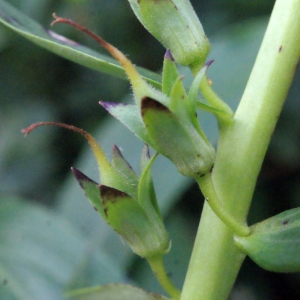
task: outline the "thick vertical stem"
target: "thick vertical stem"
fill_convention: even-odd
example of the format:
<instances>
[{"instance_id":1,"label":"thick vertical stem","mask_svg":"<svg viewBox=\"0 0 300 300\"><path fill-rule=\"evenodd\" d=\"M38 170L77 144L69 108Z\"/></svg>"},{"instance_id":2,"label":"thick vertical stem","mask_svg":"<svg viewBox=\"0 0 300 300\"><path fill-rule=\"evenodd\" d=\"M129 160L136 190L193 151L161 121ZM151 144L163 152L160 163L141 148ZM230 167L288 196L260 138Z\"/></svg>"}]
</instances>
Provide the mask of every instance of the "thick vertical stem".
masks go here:
<instances>
[{"instance_id":1,"label":"thick vertical stem","mask_svg":"<svg viewBox=\"0 0 300 300\"><path fill-rule=\"evenodd\" d=\"M229 128L221 130L215 166L213 172L213 180L216 192L227 210L243 223L246 219L259 171L277 121L299 60L300 52L300 0L277 0L262 44L256 61L240 104L234 118L234 122ZM238 250L233 241L233 233L216 216L205 203L200 224L182 293L181 300L217 300L227 299L244 258L243 254Z\"/></svg>"}]
</instances>

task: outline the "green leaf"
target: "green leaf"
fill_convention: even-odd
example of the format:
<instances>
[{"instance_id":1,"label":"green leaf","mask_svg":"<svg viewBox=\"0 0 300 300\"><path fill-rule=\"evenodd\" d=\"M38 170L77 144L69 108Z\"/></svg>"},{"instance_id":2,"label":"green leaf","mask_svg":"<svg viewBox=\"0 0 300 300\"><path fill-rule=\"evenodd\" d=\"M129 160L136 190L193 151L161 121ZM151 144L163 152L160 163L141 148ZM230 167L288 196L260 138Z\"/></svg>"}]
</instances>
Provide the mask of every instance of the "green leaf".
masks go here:
<instances>
[{"instance_id":1,"label":"green leaf","mask_svg":"<svg viewBox=\"0 0 300 300\"><path fill-rule=\"evenodd\" d=\"M235 239L237 246L241 248L255 262L264 269L277 272L299 272L300 270L300 208L295 208L279 214L264 221L251 226L252 234L246 237L236 237Z\"/></svg>"},{"instance_id":2,"label":"green leaf","mask_svg":"<svg viewBox=\"0 0 300 300\"><path fill-rule=\"evenodd\" d=\"M85 286L99 282L105 284L112 281L121 282L126 277L109 257L104 257L99 248L95 248L89 240L71 223L52 211L34 203L27 202L13 197L1 197L0 202L0 276L1 280L0 299L11 300L30 300L41 299L46 300L61 299L63 289L73 276L76 270L85 260L88 254L92 255L91 265L97 264L102 274L90 274L83 279L82 274L78 277L83 285L78 282L78 286Z\"/></svg>"},{"instance_id":3,"label":"green leaf","mask_svg":"<svg viewBox=\"0 0 300 300\"><path fill-rule=\"evenodd\" d=\"M125 176L128 180L128 184L132 185L133 186L137 186L138 184L138 178L134 171L127 161L126 161L121 152L119 148L115 145L114 144L113 149L112 164L114 168Z\"/></svg>"},{"instance_id":4,"label":"green leaf","mask_svg":"<svg viewBox=\"0 0 300 300\"><path fill-rule=\"evenodd\" d=\"M32 42L60 56L89 68L118 77L122 79L127 79L127 78L123 69L117 62L117 61L105 55L99 53L57 34L51 30L46 29L36 22L3 0L0 0L0 22ZM139 73L151 84L160 89L162 84L158 83L162 80L159 75L143 68L138 68Z\"/></svg>"},{"instance_id":5,"label":"green leaf","mask_svg":"<svg viewBox=\"0 0 300 300\"><path fill-rule=\"evenodd\" d=\"M116 299L125 300L166 300L170 299L155 293L150 293L143 290L139 288L133 286L122 284L111 284L111 285L95 287L74 291L70 291L66 296L71 300L118 300Z\"/></svg>"}]
</instances>

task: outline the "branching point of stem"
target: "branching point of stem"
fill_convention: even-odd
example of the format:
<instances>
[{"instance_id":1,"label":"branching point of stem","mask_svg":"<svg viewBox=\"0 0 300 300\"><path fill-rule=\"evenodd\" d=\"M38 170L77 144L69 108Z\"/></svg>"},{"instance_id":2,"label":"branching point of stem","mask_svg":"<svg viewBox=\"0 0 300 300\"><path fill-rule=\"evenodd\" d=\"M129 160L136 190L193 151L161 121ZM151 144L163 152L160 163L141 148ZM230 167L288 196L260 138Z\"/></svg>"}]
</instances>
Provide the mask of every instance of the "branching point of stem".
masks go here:
<instances>
[{"instance_id":1,"label":"branching point of stem","mask_svg":"<svg viewBox=\"0 0 300 300\"><path fill-rule=\"evenodd\" d=\"M248 236L251 232L250 228L246 225L242 223L235 219L235 217L228 212L220 201L216 192L214 186L210 173L202 177L197 180L197 182L206 200L211 208L214 212L228 227L232 229L235 234L242 236Z\"/></svg>"}]
</instances>

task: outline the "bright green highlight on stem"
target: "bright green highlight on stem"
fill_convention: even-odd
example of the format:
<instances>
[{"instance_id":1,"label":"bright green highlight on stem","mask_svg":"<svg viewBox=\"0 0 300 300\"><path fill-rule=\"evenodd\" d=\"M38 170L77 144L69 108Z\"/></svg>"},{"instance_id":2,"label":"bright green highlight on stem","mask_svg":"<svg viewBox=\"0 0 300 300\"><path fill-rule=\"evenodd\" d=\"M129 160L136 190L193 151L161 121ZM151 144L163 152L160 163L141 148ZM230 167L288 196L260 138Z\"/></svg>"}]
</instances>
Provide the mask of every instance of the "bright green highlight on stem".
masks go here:
<instances>
[{"instance_id":1,"label":"bright green highlight on stem","mask_svg":"<svg viewBox=\"0 0 300 300\"><path fill-rule=\"evenodd\" d=\"M240 222L245 222L258 175L272 134L290 85L299 60L300 52L300 0L277 0L262 45L240 104L233 120L233 124L226 129L220 132L217 155L212 175L214 186L218 195L222 195L222 200L226 209L236 217ZM232 233L227 226L216 217L209 207L205 204L200 224L182 293L181 300L204 300L227 299L245 256L235 245Z\"/></svg>"}]
</instances>

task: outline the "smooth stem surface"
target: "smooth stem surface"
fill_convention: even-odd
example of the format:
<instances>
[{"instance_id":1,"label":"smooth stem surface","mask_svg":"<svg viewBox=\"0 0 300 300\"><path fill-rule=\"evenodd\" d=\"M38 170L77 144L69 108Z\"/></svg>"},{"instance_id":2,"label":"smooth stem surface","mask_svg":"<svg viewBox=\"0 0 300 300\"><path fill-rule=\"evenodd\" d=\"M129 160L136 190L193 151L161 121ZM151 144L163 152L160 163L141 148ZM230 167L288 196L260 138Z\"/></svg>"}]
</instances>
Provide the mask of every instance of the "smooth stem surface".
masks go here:
<instances>
[{"instance_id":1,"label":"smooth stem surface","mask_svg":"<svg viewBox=\"0 0 300 300\"><path fill-rule=\"evenodd\" d=\"M245 222L260 169L268 146L298 63L300 54L300 0L277 0L261 47L242 99L234 118L234 122L230 127L221 129L215 166L213 172L212 177L217 194L221 195L221 199L226 209L242 222ZM229 229L212 211L209 206L205 203L198 232L180 300L227 300L245 255L235 246L232 233Z\"/></svg>"},{"instance_id":2,"label":"smooth stem surface","mask_svg":"<svg viewBox=\"0 0 300 300\"><path fill-rule=\"evenodd\" d=\"M180 292L174 285L171 281L166 272L163 261L163 256L159 255L158 256L147 258L147 260L152 270L160 284L169 295L175 300L179 300L180 298Z\"/></svg>"}]
</instances>

